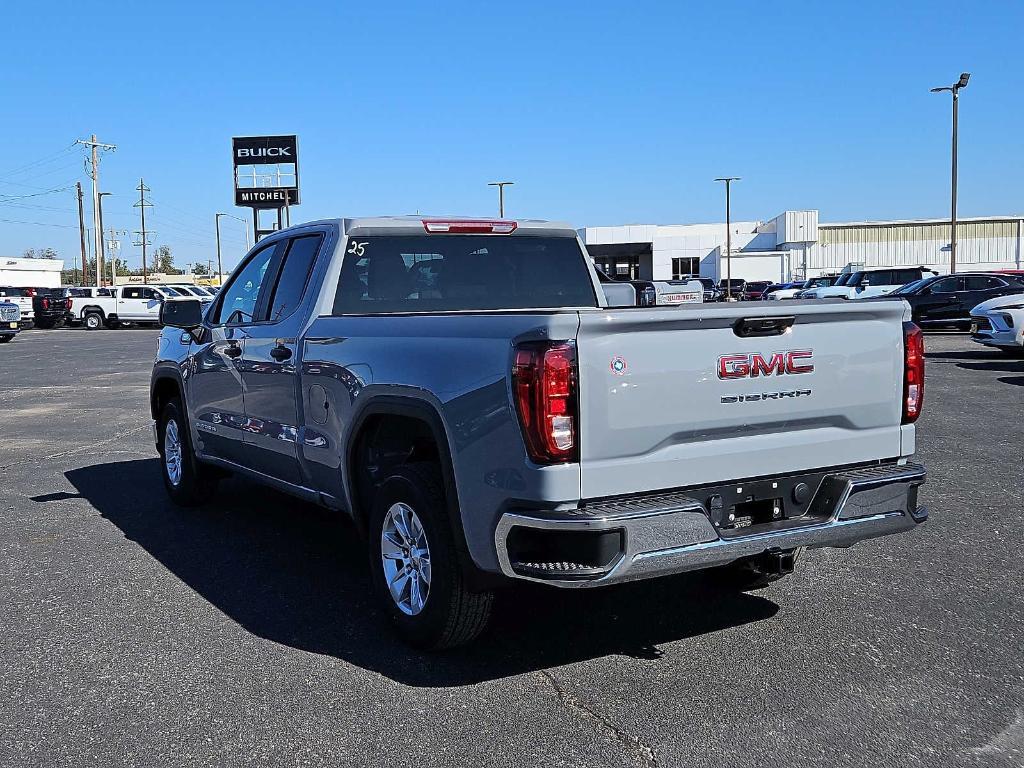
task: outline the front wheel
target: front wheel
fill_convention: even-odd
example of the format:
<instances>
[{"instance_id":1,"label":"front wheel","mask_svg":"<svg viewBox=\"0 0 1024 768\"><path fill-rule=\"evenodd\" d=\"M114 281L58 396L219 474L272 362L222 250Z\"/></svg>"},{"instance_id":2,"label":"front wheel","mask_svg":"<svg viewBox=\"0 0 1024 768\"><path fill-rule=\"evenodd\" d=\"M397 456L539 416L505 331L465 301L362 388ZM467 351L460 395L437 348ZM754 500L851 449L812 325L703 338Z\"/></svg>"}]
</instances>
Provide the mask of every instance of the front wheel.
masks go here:
<instances>
[{"instance_id":1,"label":"front wheel","mask_svg":"<svg viewBox=\"0 0 1024 768\"><path fill-rule=\"evenodd\" d=\"M203 465L195 458L188 429L180 402L176 397L166 404L161 414L158 431L161 459L162 474L166 490L173 501L180 506L196 506L206 501L216 489L216 479L213 470Z\"/></svg>"},{"instance_id":2,"label":"front wheel","mask_svg":"<svg viewBox=\"0 0 1024 768\"><path fill-rule=\"evenodd\" d=\"M493 592L471 592L465 584L456 553L452 530L448 520L446 499L437 466L427 463L415 463L398 468L379 488L374 499L368 533L369 555L373 587L379 601L404 639L418 648L437 650L465 644L476 638L486 627L493 603Z\"/></svg>"},{"instance_id":3,"label":"front wheel","mask_svg":"<svg viewBox=\"0 0 1024 768\"><path fill-rule=\"evenodd\" d=\"M93 312L86 314L83 320L84 325L87 330L97 330L103 327L104 323L103 317L100 313Z\"/></svg>"}]
</instances>

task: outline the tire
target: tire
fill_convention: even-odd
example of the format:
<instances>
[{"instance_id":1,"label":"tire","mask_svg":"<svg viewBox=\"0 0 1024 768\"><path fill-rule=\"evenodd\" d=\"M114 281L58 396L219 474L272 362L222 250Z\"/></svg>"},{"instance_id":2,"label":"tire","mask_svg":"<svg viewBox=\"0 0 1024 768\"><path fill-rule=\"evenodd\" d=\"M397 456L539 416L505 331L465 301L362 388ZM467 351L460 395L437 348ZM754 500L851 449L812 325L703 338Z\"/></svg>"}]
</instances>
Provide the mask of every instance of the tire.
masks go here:
<instances>
[{"instance_id":1,"label":"tire","mask_svg":"<svg viewBox=\"0 0 1024 768\"><path fill-rule=\"evenodd\" d=\"M104 327L104 319L101 313L97 312L89 312L84 315L83 321L84 327L88 330L98 330Z\"/></svg>"},{"instance_id":2,"label":"tire","mask_svg":"<svg viewBox=\"0 0 1024 768\"><path fill-rule=\"evenodd\" d=\"M188 507L196 506L206 502L216 489L217 478L212 469L204 466L195 458L188 427L179 398L174 398L165 405L161 413L158 429L159 449L161 461L161 471L167 493L175 504Z\"/></svg>"},{"instance_id":3,"label":"tire","mask_svg":"<svg viewBox=\"0 0 1024 768\"><path fill-rule=\"evenodd\" d=\"M447 513L447 503L438 467L431 463L414 463L400 467L380 485L374 497L368 529L368 547L373 590L380 604L390 617L400 636L411 645L426 650L440 650L470 643L485 629L493 606L493 592L471 592L465 585ZM413 539L415 546L409 559L403 558L402 544ZM401 534L402 524L395 525L405 515L407 537ZM412 575L400 573L403 562L413 569ZM414 600L414 581L419 587L420 604ZM396 585L397 599L389 587L389 578Z\"/></svg>"},{"instance_id":4,"label":"tire","mask_svg":"<svg viewBox=\"0 0 1024 768\"><path fill-rule=\"evenodd\" d=\"M7 343L11 342L14 338L14 336L12 335L4 335L0 336L0 343Z\"/></svg>"}]
</instances>

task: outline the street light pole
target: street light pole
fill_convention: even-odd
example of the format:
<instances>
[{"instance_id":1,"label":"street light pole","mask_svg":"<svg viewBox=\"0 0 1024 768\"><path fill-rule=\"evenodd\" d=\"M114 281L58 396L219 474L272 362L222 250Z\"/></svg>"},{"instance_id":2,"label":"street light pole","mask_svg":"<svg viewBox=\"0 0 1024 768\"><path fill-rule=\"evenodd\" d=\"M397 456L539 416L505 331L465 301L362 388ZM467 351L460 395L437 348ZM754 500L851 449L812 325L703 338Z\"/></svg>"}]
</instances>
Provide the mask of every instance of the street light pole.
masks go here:
<instances>
[{"instance_id":1,"label":"street light pole","mask_svg":"<svg viewBox=\"0 0 1024 768\"><path fill-rule=\"evenodd\" d=\"M223 284L222 260L221 253L221 243L219 223L220 217L228 214L222 213L216 213L215 216L216 242L216 248L218 268L218 286Z\"/></svg>"},{"instance_id":2,"label":"street light pole","mask_svg":"<svg viewBox=\"0 0 1024 768\"><path fill-rule=\"evenodd\" d=\"M499 217L504 218L504 187L515 183L511 181L498 181L496 182L489 182L487 186L494 186L498 187L499 197Z\"/></svg>"},{"instance_id":3,"label":"street light pole","mask_svg":"<svg viewBox=\"0 0 1024 768\"><path fill-rule=\"evenodd\" d=\"M102 243L103 236L103 210L102 205L103 201L103 197L113 194L109 192L98 192L97 196L98 206L98 220L100 229L97 241ZM99 273L100 267L99 262L97 262L97 270ZM105 249L101 248L100 252L104 252Z\"/></svg>"},{"instance_id":4,"label":"street light pole","mask_svg":"<svg viewBox=\"0 0 1024 768\"><path fill-rule=\"evenodd\" d=\"M725 183L726 197L726 228L727 226L726 238L727 300L732 300L731 281L731 182L740 180L741 177L720 177L713 180Z\"/></svg>"},{"instance_id":5,"label":"street light pole","mask_svg":"<svg viewBox=\"0 0 1024 768\"><path fill-rule=\"evenodd\" d=\"M957 234L956 236L957 218L958 151L958 110L959 90L967 86L971 74L966 72L961 74L959 81L951 86L938 87L930 89L932 93L947 92L952 93L952 118L951 183L951 223L950 246L950 273L956 273Z\"/></svg>"}]
</instances>

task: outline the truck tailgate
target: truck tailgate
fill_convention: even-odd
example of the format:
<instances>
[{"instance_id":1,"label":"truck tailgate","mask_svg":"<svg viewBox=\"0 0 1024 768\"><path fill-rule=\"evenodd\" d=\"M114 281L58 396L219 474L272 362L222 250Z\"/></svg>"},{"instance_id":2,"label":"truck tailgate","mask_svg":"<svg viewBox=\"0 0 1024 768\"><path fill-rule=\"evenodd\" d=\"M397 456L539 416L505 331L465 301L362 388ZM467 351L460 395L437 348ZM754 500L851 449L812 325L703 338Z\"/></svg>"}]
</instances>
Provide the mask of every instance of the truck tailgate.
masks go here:
<instances>
[{"instance_id":1,"label":"truck tailgate","mask_svg":"<svg viewBox=\"0 0 1024 768\"><path fill-rule=\"evenodd\" d=\"M592 498L787 473L895 457L901 454L904 301L817 302L799 303L728 303L656 310L609 310L581 313L577 342L580 377L580 452L582 497ZM777 335L742 335L747 331L774 333L761 327L765 318L787 330Z\"/></svg>"}]
</instances>

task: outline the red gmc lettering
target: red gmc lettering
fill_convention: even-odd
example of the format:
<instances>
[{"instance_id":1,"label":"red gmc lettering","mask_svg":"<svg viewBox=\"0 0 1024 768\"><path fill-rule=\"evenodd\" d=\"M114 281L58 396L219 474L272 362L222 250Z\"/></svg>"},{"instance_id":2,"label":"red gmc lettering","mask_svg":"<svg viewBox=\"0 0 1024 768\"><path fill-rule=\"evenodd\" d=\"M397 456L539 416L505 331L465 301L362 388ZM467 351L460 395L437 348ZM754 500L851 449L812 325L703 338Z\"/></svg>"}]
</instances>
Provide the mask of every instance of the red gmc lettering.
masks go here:
<instances>
[{"instance_id":1,"label":"red gmc lettering","mask_svg":"<svg viewBox=\"0 0 1024 768\"><path fill-rule=\"evenodd\" d=\"M728 355L719 358L719 369L718 374L720 379L728 379L743 378L749 375L749 368L748 357L745 355Z\"/></svg>"},{"instance_id":2,"label":"red gmc lettering","mask_svg":"<svg viewBox=\"0 0 1024 768\"><path fill-rule=\"evenodd\" d=\"M799 350L797 351L792 351L787 354L786 365L786 371L790 374L800 374L813 372L815 366L809 362L806 364L800 364L795 361L800 360L810 360L813 354L813 350Z\"/></svg>"},{"instance_id":3,"label":"red gmc lettering","mask_svg":"<svg viewBox=\"0 0 1024 768\"><path fill-rule=\"evenodd\" d=\"M801 374L813 372L815 366L810 361L813 354L813 350L796 350L792 351L772 353L768 358L758 353L747 355L742 354L726 355L719 358L718 365L718 377L725 380L787 374Z\"/></svg>"},{"instance_id":4,"label":"red gmc lettering","mask_svg":"<svg viewBox=\"0 0 1024 768\"><path fill-rule=\"evenodd\" d=\"M755 353L752 357L751 362L750 377L757 377L763 375L782 375L787 369L787 356L783 353L774 353L771 357L769 362L766 362L763 356Z\"/></svg>"}]
</instances>

